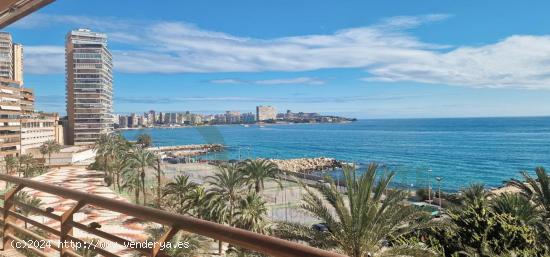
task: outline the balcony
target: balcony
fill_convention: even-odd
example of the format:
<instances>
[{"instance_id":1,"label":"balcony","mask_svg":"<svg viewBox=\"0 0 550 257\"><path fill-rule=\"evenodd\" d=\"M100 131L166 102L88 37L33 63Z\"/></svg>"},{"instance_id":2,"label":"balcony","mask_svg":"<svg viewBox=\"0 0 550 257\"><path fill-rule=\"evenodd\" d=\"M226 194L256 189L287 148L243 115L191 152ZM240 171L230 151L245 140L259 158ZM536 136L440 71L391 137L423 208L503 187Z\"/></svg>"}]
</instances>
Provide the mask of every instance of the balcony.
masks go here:
<instances>
[{"instance_id":1,"label":"balcony","mask_svg":"<svg viewBox=\"0 0 550 257\"><path fill-rule=\"evenodd\" d=\"M1 29L23 17L54 1L55 0L5 0L0 2L0 29Z\"/></svg>"},{"instance_id":2,"label":"balcony","mask_svg":"<svg viewBox=\"0 0 550 257\"><path fill-rule=\"evenodd\" d=\"M47 240L17 223L22 221L57 237L62 241L75 242L89 247L98 254L111 257L120 256L101 247L96 248L81 239L74 237L71 231L75 228L102 239L125 247L140 254L148 256L169 256L160 249L160 244L169 241L177 232L181 230L218 240L270 256L293 257L344 257L342 255L310 247L300 244L244 230L169 212L87 193L38 181L0 174L0 179L16 185L4 194L4 207L0 209L3 214L4 227L3 250L9 250L12 242L25 243L15 234L19 233L36 240ZM126 215L167 227L167 231L151 247L142 247L125 238L101 230L101 224L95 223L85 224L72 220L75 214L87 206L91 206ZM14 196L24 188L28 188L65 199L70 199L74 201L74 205L60 215L54 214L50 208L45 210L31 206L16 200ZM15 212L15 207L32 211L37 214L57 222L58 226L48 225L52 222L39 222ZM52 249L59 252L60 256L80 256L69 246L52 244ZM50 252L46 253L39 249L30 247L30 250L41 256L52 256Z\"/></svg>"}]
</instances>

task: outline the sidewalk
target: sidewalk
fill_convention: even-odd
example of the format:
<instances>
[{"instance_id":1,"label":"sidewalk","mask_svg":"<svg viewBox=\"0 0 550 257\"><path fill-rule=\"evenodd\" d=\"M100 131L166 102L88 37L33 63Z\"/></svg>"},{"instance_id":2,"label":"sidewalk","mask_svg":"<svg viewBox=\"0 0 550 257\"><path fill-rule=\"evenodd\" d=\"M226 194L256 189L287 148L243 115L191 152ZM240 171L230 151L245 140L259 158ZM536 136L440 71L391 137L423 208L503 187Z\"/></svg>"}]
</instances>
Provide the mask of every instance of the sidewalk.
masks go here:
<instances>
[{"instance_id":1,"label":"sidewalk","mask_svg":"<svg viewBox=\"0 0 550 257\"><path fill-rule=\"evenodd\" d=\"M120 197L109 188L103 185L103 173L99 171L88 170L83 166L67 166L54 169L40 176L33 178L33 180L77 190L96 195L121 201L128 202L125 198ZM101 225L100 230L126 239L132 241L145 241L148 237L144 231L147 225L135 221L133 217L90 205L87 205L74 215L74 220L85 225L95 222ZM64 199L57 196L29 189L23 189L29 194L39 198L43 204L42 209L49 207L53 208L55 214L60 215L76 204L76 201ZM105 249L118 255L123 256L131 256L136 251L127 251L125 247L114 243L109 243ZM31 217L35 220L43 223L59 231L60 227L59 222L41 216L39 217ZM87 239L96 238L95 236L82 231L78 229L73 229L73 236L82 239Z\"/></svg>"}]
</instances>

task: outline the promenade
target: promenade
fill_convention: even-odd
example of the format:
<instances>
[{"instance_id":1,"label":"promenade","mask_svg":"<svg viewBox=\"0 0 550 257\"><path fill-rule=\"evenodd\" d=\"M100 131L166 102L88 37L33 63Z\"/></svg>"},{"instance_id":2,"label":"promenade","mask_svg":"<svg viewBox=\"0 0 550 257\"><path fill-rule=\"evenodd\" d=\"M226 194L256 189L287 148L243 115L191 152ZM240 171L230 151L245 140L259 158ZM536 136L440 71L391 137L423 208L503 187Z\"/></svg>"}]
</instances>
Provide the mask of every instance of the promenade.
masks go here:
<instances>
[{"instance_id":1,"label":"promenade","mask_svg":"<svg viewBox=\"0 0 550 257\"><path fill-rule=\"evenodd\" d=\"M54 169L40 176L33 178L34 180L71 189L79 190L88 193L121 201L128 202L126 199L119 196L109 188L103 185L102 172L90 170L88 170L83 166L67 166ZM100 230L133 241L142 241L147 239L147 235L144 232L146 225L127 215L122 214L93 206L87 206L74 214L74 220L83 224L89 224L93 222L98 222L101 226ZM40 199L43 204L41 210L50 207L54 209L53 213L59 215L66 211L76 204L75 201L61 198L57 196L29 189L24 189L27 193ZM133 256L134 251L129 251L123 246L112 243L109 243L105 249L120 256ZM30 217L55 229L60 230L59 222L41 216L37 217ZM86 238L91 239L96 237L92 235L75 228L73 231L73 235L78 238Z\"/></svg>"}]
</instances>

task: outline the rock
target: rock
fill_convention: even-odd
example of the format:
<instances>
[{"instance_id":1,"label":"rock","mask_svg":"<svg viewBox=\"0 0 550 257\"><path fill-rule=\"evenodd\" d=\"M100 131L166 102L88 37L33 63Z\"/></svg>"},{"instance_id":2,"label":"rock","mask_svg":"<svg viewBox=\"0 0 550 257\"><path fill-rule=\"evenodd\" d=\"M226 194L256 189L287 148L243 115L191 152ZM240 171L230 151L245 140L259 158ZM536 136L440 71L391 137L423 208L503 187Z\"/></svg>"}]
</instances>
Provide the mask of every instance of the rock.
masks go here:
<instances>
[{"instance_id":1,"label":"rock","mask_svg":"<svg viewBox=\"0 0 550 257\"><path fill-rule=\"evenodd\" d=\"M275 159L271 160L274 164L278 166L279 169L286 171L302 173L310 173L316 171L338 168L342 167L342 162L339 161L333 158L320 157L316 158L304 158L281 160L277 160Z\"/></svg>"}]
</instances>

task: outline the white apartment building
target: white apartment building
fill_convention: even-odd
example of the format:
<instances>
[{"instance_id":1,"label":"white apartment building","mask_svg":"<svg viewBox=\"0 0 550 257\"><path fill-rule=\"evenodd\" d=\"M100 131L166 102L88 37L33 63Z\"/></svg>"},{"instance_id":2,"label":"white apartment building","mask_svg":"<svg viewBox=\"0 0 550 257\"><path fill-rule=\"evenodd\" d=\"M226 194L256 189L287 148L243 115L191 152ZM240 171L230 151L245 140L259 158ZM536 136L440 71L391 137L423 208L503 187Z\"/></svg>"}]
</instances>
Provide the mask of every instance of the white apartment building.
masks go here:
<instances>
[{"instance_id":1,"label":"white apartment building","mask_svg":"<svg viewBox=\"0 0 550 257\"><path fill-rule=\"evenodd\" d=\"M78 29L68 33L66 40L66 81L68 125L68 140L67 144L76 145L89 144L94 142L98 139L100 134L111 133L113 130L114 121L113 108L113 87L112 64L112 56L107 47L107 37L105 34L93 32L87 29Z\"/></svg>"},{"instance_id":2,"label":"white apartment building","mask_svg":"<svg viewBox=\"0 0 550 257\"><path fill-rule=\"evenodd\" d=\"M256 119L257 121L276 120L277 116L277 112L275 107L269 106L257 106L256 109Z\"/></svg>"}]
</instances>

